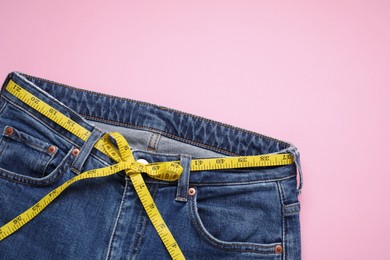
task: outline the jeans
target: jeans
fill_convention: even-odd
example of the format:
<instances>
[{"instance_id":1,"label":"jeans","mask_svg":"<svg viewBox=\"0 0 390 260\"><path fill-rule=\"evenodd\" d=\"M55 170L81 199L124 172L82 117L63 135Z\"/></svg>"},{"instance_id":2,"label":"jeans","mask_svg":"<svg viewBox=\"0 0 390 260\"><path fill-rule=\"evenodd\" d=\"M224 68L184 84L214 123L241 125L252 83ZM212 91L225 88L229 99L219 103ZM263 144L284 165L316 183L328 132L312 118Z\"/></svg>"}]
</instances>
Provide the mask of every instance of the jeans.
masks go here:
<instances>
[{"instance_id":1,"label":"jeans","mask_svg":"<svg viewBox=\"0 0 390 260\"><path fill-rule=\"evenodd\" d=\"M82 172L114 164L114 160L92 146L106 133L114 131L122 134L128 141L135 159L148 162L179 161L183 171L179 181L171 182L154 179L145 174L144 179L159 211L187 259L301 259L300 219L300 204L298 197L302 184L299 152L293 144L209 119L154 104L104 94L81 89L14 71L8 74L0 93L0 227L30 207L55 188ZM107 177L80 181L71 186L37 216L14 233L0 242L0 259L170 259L169 254L145 212L128 176L121 172ZM217 170L189 171L191 159L200 158L269 154L290 152L295 160L294 164L266 167L236 168ZM39 112L33 109L5 90L9 78L31 93L90 131L91 135L85 142ZM80 152L75 156L75 150Z\"/></svg>"}]
</instances>

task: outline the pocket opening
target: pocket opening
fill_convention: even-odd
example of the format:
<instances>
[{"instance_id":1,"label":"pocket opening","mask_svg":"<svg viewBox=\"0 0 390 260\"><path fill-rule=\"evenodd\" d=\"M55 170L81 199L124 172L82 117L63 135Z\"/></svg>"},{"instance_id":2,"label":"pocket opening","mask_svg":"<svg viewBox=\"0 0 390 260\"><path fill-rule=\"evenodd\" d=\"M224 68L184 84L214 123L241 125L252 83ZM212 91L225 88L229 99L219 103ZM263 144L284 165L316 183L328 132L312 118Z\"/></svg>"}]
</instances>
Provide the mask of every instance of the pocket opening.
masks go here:
<instances>
[{"instance_id":1,"label":"pocket opening","mask_svg":"<svg viewBox=\"0 0 390 260\"><path fill-rule=\"evenodd\" d=\"M68 154L61 150L56 145L47 142L15 127L10 125L6 125L3 130L0 141L0 176L12 181L29 184L48 184L54 175L58 174L58 169L65 163L66 159L71 158L68 150Z\"/></svg>"},{"instance_id":2,"label":"pocket opening","mask_svg":"<svg viewBox=\"0 0 390 260\"><path fill-rule=\"evenodd\" d=\"M249 222L257 223L257 228L245 222L251 218L243 211L239 208L236 209L238 213L234 216L225 215L225 210L229 205L229 200L213 202L212 211L216 210L210 214L200 214L199 209L198 197L202 192L199 188L195 196L190 196L188 203L191 221L197 232L204 241L215 247L225 251L246 252L250 252L262 254L279 254L275 249L283 245L283 225L282 206L278 199L278 192L274 186L272 190L267 190L267 192L272 192L275 197L275 203L278 203L278 207L274 208L279 212L275 213L266 205L267 215L263 215L262 219L256 219L260 222L254 222L257 216L253 215L255 217ZM250 191L259 187L259 185L251 185L248 191L242 192L243 196L249 198L249 201L257 201L256 197L250 198ZM276 219L281 222L275 223L276 229L266 229L268 215L272 223ZM251 237L250 232L257 233L254 239L247 240L242 238L246 236ZM229 240L221 236L222 233L229 234ZM234 211L235 206L241 203L231 202L230 203L234 204L231 209ZM224 225L218 225L218 221L225 221ZM221 231L221 233L215 232L214 226ZM277 214L276 218L272 220L273 214ZM250 214L256 214L256 208ZM239 195L238 190L242 188L242 184L237 190ZM200 203L204 203L203 199Z\"/></svg>"}]
</instances>

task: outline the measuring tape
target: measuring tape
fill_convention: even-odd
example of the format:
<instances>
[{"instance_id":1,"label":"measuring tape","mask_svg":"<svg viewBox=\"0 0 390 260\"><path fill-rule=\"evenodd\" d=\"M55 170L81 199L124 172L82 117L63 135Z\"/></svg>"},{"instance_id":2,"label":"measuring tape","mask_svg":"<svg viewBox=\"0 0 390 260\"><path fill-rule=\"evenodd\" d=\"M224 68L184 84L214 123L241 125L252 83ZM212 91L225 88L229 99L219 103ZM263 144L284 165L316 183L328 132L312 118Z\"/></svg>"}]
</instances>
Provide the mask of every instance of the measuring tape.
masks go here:
<instances>
[{"instance_id":1,"label":"measuring tape","mask_svg":"<svg viewBox=\"0 0 390 260\"><path fill-rule=\"evenodd\" d=\"M73 183L84 179L105 177L124 170L130 178L144 208L148 216L172 258L175 259L185 259L181 250L164 221L155 204L148 190L140 172L146 172L150 177L167 181L174 181L179 178L183 170L180 161L160 162L149 163L145 165L135 161L130 148L126 140L120 133L114 132L105 135L97 141L94 147L110 157L118 163L102 168L87 171L80 174L67 181L49 193L30 208L0 228L0 241L13 233L36 216L48 205ZM294 163L291 155L287 153L281 154L258 155L248 156L236 156L216 158L192 159L190 165L190 171L214 170L234 168L257 167L286 165ZM91 135L91 132L68 117L29 92L10 79L5 89L26 104L61 126L84 141ZM118 146L118 149L109 141L110 135L114 138Z\"/></svg>"}]
</instances>

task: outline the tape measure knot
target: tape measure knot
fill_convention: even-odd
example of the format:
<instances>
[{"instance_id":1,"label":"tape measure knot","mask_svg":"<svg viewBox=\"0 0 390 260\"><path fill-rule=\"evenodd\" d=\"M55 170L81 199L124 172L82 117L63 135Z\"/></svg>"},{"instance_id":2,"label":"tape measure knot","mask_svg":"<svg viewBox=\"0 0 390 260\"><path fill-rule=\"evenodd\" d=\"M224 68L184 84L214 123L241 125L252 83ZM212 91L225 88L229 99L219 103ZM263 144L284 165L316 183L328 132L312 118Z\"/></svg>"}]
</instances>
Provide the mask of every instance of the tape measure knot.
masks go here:
<instances>
[{"instance_id":1,"label":"tape measure knot","mask_svg":"<svg viewBox=\"0 0 390 260\"><path fill-rule=\"evenodd\" d=\"M111 158L117 162L126 162L128 166L125 169L128 176L132 174L137 174L143 172L147 173L150 177L161 180L169 181L173 181L178 180L180 176L183 171L183 167L176 162L160 162L156 165L157 164L143 164L136 161L132 153L132 150L127 141L123 136L123 135L117 132L111 132L105 134L102 138L103 142L103 146L106 152ZM110 137L111 137L115 140L117 147L111 142Z\"/></svg>"}]
</instances>

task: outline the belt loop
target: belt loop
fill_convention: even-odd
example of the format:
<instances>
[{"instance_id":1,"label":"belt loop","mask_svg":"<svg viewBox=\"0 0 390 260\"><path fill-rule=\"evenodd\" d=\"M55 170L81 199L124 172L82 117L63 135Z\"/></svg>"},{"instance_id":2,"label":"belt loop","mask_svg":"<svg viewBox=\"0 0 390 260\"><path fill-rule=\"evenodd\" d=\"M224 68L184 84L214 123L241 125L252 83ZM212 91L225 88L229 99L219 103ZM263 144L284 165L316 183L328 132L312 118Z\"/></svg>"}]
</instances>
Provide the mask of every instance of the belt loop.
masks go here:
<instances>
[{"instance_id":1,"label":"belt loop","mask_svg":"<svg viewBox=\"0 0 390 260\"><path fill-rule=\"evenodd\" d=\"M100 128L97 127L96 126L90 135L81 148L79 153L77 155L71 166L71 170L77 174L80 174L81 169L89 155L96 142L99 140L104 133Z\"/></svg>"},{"instance_id":2,"label":"belt loop","mask_svg":"<svg viewBox=\"0 0 390 260\"><path fill-rule=\"evenodd\" d=\"M175 200L179 202L187 202L190 174L190 165L192 158L192 156L187 154L181 154L180 157L180 164L183 168L182 174L178 180L177 191L176 198Z\"/></svg>"},{"instance_id":3,"label":"belt loop","mask_svg":"<svg viewBox=\"0 0 390 260\"><path fill-rule=\"evenodd\" d=\"M299 177L299 185L297 188L297 192L299 196L301 193L302 188L303 184L303 178L300 159L300 154L298 150L294 145L291 149L289 149L294 159L294 162L298 171Z\"/></svg>"}]
</instances>

